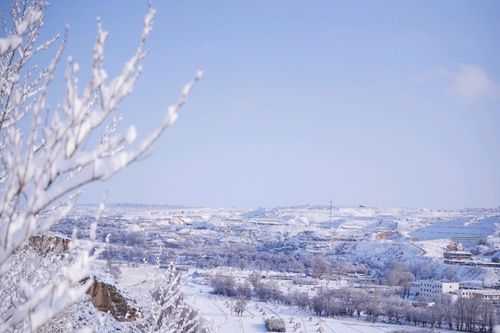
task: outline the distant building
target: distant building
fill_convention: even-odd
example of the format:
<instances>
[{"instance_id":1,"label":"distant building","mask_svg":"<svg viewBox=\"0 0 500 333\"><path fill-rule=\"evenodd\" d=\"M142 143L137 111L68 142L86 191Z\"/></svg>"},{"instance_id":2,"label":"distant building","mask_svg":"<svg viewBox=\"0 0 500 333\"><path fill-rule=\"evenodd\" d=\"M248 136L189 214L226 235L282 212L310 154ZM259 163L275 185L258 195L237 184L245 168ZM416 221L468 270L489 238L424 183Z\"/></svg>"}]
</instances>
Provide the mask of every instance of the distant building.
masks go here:
<instances>
[{"instance_id":1,"label":"distant building","mask_svg":"<svg viewBox=\"0 0 500 333\"><path fill-rule=\"evenodd\" d=\"M490 262L486 261L468 260L460 260L444 259L443 263L448 264L458 265L473 266L489 267L494 268L500 268L500 263Z\"/></svg>"},{"instance_id":2,"label":"distant building","mask_svg":"<svg viewBox=\"0 0 500 333\"><path fill-rule=\"evenodd\" d=\"M446 246L446 250L449 251L462 251L464 250L462 244L461 244L456 241L450 241L448 245Z\"/></svg>"},{"instance_id":3,"label":"distant building","mask_svg":"<svg viewBox=\"0 0 500 333\"><path fill-rule=\"evenodd\" d=\"M445 259L456 260L471 260L472 258L472 253L465 251L445 251L443 255Z\"/></svg>"},{"instance_id":4,"label":"distant building","mask_svg":"<svg viewBox=\"0 0 500 333\"><path fill-rule=\"evenodd\" d=\"M459 282L445 282L434 280L418 280L412 283L411 292L416 297L420 297L429 299L433 299L438 298L444 294L449 294L455 292L459 290Z\"/></svg>"},{"instance_id":5,"label":"distant building","mask_svg":"<svg viewBox=\"0 0 500 333\"><path fill-rule=\"evenodd\" d=\"M472 298L476 297L481 299L483 300L490 301L496 304L500 304L500 290L492 289L460 289L457 293L459 297L466 298Z\"/></svg>"}]
</instances>

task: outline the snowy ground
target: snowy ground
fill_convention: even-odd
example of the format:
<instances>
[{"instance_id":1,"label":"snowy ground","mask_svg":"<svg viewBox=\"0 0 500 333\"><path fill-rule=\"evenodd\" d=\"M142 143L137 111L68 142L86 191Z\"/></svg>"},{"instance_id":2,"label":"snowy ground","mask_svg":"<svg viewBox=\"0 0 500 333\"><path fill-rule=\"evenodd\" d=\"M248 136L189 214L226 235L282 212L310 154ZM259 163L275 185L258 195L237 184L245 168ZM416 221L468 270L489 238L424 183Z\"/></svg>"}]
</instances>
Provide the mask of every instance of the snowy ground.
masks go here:
<instances>
[{"instance_id":1,"label":"snowy ground","mask_svg":"<svg viewBox=\"0 0 500 333\"><path fill-rule=\"evenodd\" d=\"M450 243L450 239L433 239L435 240L430 240L420 241L414 242L414 244L423 250L425 256L437 258L442 258L447 245Z\"/></svg>"},{"instance_id":2,"label":"snowy ground","mask_svg":"<svg viewBox=\"0 0 500 333\"><path fill-rule=\"evenodd\" d=\"M205 290L200 290L199 286L193 285L188 285L185 291L185 294L189 303L200 312L201 316L205 319L209 328L214 332L228 333L231 332L243 332L247 333L256 332L266 332L264 321L266 318L275 317L282 318L285 322L287 326L287 332L320 332L343 333L379 333L392 332L398 329L406 329L411 332L415 328L347 319L340 319L322 318L305 313L293 307L250 301L245 312L241 317L231 313L231 299L210 294Z\"/></svg>"},{"instance_id":3,"label":"snowy ground","mask_svg":"<svg viewBox=\"0 0 500 333\"><path fill-rule=\"evenodd\" d=\"M380 323L371 323L363 320L323 318L309 314L295 307L252 301L248 303L246 310L241 317L233 314L231 310L234 299L210 294L211 287L200 284L194 279L188 276L184 284L183 291L188 303L199 312L205 324L212 332L223 333L257 333L266 332L264 322L266 318L275 317L282 318L287 326L287 332L298 332L302 333L313 332L344 333L387 333L402 330L409 332L425 332L427 331L410 326L403 326ZM144 309L149 307L149 290L152 285L152 280L159 269L148 265L141 265L137 267L123 266L121 275L120 286L128 291ZM449 332L445 330L435 330L431 332Z\"/></svg>"}]
</instances>

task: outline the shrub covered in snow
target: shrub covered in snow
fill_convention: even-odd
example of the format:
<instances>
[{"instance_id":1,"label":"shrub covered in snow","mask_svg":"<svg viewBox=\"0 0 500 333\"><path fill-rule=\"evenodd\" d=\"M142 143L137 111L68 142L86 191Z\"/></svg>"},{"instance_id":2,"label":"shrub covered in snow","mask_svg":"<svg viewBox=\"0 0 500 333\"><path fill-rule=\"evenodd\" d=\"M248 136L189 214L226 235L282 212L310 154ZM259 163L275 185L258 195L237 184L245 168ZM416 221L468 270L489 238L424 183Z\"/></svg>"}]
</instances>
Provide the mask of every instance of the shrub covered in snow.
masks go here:
<instances>
[{"instance_id":1,"label":"shrub covered in snow","mask_svg":"<svg viewBox=\"0 0 500 333\"><path fill-rule=\"evenodd\" d=\"M286 332L286 328L284 319L272 317L265 320L265 326L267 331L270 332Z\"/></svg>"},{"instance_id":2,"label":"shrub covered in snow","mask_svg":"<svg viewBox=\"0 0 500 333\"><path fill-rule=\"evenodd\" d=\"M210 281L211 285L213 289L213 293L230 297L236 296L237 294L237 290L236 283L233 277L218 274L213 277Z\"/></svg>"}]
</instances>

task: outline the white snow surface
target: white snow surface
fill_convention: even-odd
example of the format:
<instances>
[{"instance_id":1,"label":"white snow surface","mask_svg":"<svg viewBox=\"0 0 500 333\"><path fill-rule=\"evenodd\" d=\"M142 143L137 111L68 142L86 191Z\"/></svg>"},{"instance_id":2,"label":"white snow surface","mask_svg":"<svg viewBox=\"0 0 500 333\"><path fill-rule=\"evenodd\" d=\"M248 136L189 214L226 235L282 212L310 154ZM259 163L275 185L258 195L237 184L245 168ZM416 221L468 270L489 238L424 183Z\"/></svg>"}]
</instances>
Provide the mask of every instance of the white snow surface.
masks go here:
<instances>
[{"instance_id":1,"label":"white snow surface","mask_svg":"<svg viewBox=\"0 0 500 333\"><path fill-rule=\"evenodd\" d=\"M237 316L231 312L231 305L234 299L211 294L211 287L199 282L202 280L195 277L198 275L190 271L184 274L183 292L186 300L191 306L199 312L205 327L209 328L211 332L224 333L234 333L238 332L249 333L259 333L266 332L264 322L266 318L275 317L281 318L286 322L287 332L318 332L319 327L329 333L389 333L398 330L405 330L409 332L431 332L430 330L417 328L410 326L368 322L363 320L356 320L348 318L330 318L318 317L297 308L298 307L253 301L249 301L243 316ZM135 294L142 307L149 308L150 300L147 290L152 286L152 281L159 268L147 265L142 265L137 267L123 267L120 286ZM434 333L450 331L435 329Z\"/></svg>"}]
</instances>

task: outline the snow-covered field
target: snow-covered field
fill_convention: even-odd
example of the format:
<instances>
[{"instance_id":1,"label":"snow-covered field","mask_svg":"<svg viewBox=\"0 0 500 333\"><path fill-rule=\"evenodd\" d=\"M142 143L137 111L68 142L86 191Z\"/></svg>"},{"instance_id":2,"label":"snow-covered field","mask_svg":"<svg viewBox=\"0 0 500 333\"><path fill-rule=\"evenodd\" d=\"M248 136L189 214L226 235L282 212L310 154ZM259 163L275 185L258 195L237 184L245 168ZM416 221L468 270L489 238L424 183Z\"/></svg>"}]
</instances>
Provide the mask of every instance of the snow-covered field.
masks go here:
<instances>
[{"instance_id":1,"label":"snow-covered field","mask_svg":"<svg viewBox=\"0 0 500 333\"><path fill-rule=\"evenodd\" d=\"M185 291L185 294L190 304L199 311L201 315L206 321L207 325L215 332L228 333L233 332L256 333L266 332L264 321L266 318L275 317L283 319L287 327L287 332L298 332L359 333L386 333L404 329L410 332L415 330L414 327L375 323L359 320L324 318L305 313L293 307L289 307L285 306L252 301L248 303L247 308L241 317L231 313L231 300L227 298L208 294L206 290L201 290L196 286L188 285ZM440 332L438 329L433 332Z\"/></svg>"},{"instance_id":2,"label":"snow-covered field","mask_svg":"<svg viewBox=\"0 0 500 333\"><path fill-rule=\"evenodd\" d=\"M286 322L287 332L300 332L306 333L310 332L341 333L388 333L400 330L411 332L450 332L446 330L423 330L410 326L368 322L363 320L356 320L348 318L326 318L314 316L295 307L255 301L249 301L245 311L242 316L235 315L231 310L234 299L211 294L211 288L198 282L195 278L191 278L190 273L186 274L183 289L184 296L189 304L198 311L204 323L212 332L225 333L259 333L266 332L264 324L265 319L273 317L280 318ZM143 308L147 308L150 301L148 291L159 268L147 265L137 267L123 267L119 285L137 299Z\"/></svg>"}]
</instances>

